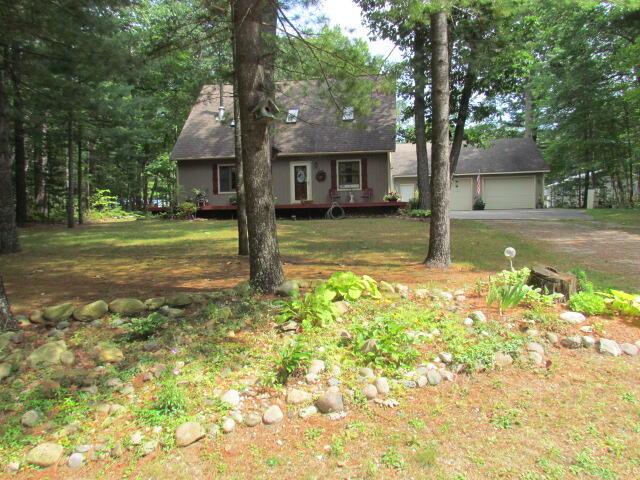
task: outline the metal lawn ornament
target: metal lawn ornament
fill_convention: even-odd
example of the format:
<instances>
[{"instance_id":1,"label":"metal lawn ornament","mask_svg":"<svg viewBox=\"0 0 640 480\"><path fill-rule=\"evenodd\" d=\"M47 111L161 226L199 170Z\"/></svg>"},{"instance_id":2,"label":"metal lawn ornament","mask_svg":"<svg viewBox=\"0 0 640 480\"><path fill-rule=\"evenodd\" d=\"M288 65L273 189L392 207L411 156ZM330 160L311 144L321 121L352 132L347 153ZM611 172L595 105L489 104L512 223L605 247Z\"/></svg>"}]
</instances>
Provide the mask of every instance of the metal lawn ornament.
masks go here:
<instances>
[{"instance_id":1,"label":"metal lawn ornament","mask_svg":"<svg viewBox=\"0 0 640 480\"><path fill-rule=\"evenodd\" d=\"M511 270L514 271L513 262L514 257L515 259L516 254L516 250L512 247L507 247L504 252L504 256L508 258L510 262Z\"/></svg>"}]
</instances>

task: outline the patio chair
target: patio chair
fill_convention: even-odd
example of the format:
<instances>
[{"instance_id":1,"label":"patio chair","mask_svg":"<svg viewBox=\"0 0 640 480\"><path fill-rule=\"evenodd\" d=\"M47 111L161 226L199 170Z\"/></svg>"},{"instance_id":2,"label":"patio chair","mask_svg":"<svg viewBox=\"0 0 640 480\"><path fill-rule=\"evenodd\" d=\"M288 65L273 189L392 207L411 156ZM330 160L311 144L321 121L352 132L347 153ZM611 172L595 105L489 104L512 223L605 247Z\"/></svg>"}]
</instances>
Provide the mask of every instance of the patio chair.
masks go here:
<instances>
[{"instance_id":1,"label":"patio chair","mask_svg":"<svg viewBox=\"0 0 640 480\"><path fill-rule=\"evenodd\" d=\"M365 188L367 189L363 189L361 193L361 199L364 201L368 202L372 200L373 196L373 189L369 188Z\"/></svg>"}]
</instances>

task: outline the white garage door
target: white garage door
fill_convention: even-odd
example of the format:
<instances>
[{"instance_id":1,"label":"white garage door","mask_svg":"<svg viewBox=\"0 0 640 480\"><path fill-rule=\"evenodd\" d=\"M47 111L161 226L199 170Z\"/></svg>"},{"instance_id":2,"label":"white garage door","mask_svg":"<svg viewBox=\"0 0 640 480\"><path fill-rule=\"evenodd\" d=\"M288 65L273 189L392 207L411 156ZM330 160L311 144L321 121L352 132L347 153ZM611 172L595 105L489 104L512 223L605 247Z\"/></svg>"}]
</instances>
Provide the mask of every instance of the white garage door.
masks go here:
<instances>
[{"instance_id":1,"label":"white garage door","mask_svg":"<svg viewBox=\"0 0 640 480\"><path fill-rule=\"evenodd\" d=\"M454 178L451 184L450 210L471 210L473 201L472 178Z\"/></svg>"},{"instance_id":2,"label":"white garage door","mask_svg":"<svg viewBox=\"0 0 640 480\"><path fill-rule=\"evenodd\" d=\"M483 192L482 196L486 205L485 209L524 209L535 208L535 176L522 176L520 177L485 177L483 181Z\"/></svg>"},{"instance_id":3,"label":"white garage door","mask_svg":"<svg viewBox=\"0 0 640 480\"><path fill-rule=\"evenodd\" d=\"M400 195L402 201L407 202L411 200L414 196L416 187L415 184L398 184L398 192Z\"/></svg>"}]
</instances>

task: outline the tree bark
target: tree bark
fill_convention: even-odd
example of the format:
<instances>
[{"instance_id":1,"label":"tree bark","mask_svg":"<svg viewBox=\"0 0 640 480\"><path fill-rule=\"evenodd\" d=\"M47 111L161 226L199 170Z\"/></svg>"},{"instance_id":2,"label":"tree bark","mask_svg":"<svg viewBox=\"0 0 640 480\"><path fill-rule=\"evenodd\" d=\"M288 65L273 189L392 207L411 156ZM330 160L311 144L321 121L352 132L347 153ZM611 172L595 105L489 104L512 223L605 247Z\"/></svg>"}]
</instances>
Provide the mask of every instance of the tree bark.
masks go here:
<instances>
[{"instance_id":1,"label":"tree bark","mask_svg":"<svg viewBox=\"0 0 640 480\"><path fill-rule=\"evenodd\" d=\"M432 75L432 128L433 136L432 151L431 206L432 211L430 223L429 251L425 263L431 267L448 267L450 263L450 230L449 207L450 182L449 147L449 62L447 36L447 16L444 11L431 14Z\"/></svg>"},{"instance_id":2,"label":"tree bark","mask_svg":"<svg viewBox=\"0 0 640 480\"><path fill-rule=\"evenodd\" d=\"M471 65L468 64L464 79L464 83L459 102L452 145L449 159L450 163L450 177L452 178L456 171L463 142L466 123L469 113L469 105L473 92L475 80L475 75Z\"/></svg>"},{"instance_id":3,"label":"tree bark","mask_svg":"<svg viewBox=\"0 0 640 480\"><path fill-rule=\"evenodd\" d=\"M236 45L233 39L233 30L232 28L233 64L234 71L233 88L233 100L234 130L235 163L236 171L236 195L237 217L238 239L238 254L242 256L249 256L249 243L247 219L246 200L244 181L244 174L242 150L240 108L239 104L237 75L235 73L238 67L237 62ZM222 90L220 102L222 102Z\"/></svg>"},{"instance_id":4,"label":"tree bark","mask_svg":"<svg viewBox=\"0 0 640 480\"><path fill-rule=\"evenodd\" d=\"M46 215L46 185L48 153L46 146L46 125L43 125L39 130L34 139L34 167L33 172L35 209L42 216Z\"/></svg>"},{"instance_id":5,"label":"tree bark","mask_svg":"<svg viewBox=\"0 0 640 480\"><path fill-rule=\"evenodd\" d=\"M66 179L67 195L66 202L67 224L67 228L73 228L75 220L74 217L74 195L73 172L73 139L72 130L73 126L71 112L69 116L67 128L67 172Z\"/></svg>"},{"instance_id":6,"label":"tree bark","mask_svg":"<svg viewBox=\"0 0 640 480\"><path fill-rule=\"evenodd\" d=\"M534 123L533 101L531 89L529 86L526 86L524 94L524 102L525 110L524 108L525 120L525 137L533 139L534 143L537 139L537 136Z\"/></svg>"},{"instance_id":7,"label":"tree bark","mask_svg":"<svg viewBox=\"0 0 640 480\"><path fill-rule=\"evenodd\" d=\"M11 311L9 302L6 293L3 282L2 276L0 276L0 331L6 331L17 330L18 326L17 322Z\"/></svg>"},{"instance_id":8,"label":"tree bark","mask_svg":"<svg viewBox=\"0 0 640 480\"><path fill-rule=\"evenodd\" d=\"M12 49L12 57L10 71L11 79L13 87L14 111L14 142L15 176L16 214L16 222L18 226L24 226L27 221L28 202L27 197L26 166L24 120L24 108L20 78L21 51L17 46Z\"/></svg>"},{"instance_id":9,"label":"tree bark","mask_svg":"<svg viewBox=\"0 0 640 480\"><path fill-rule=\"evenodd\" d=\"M416 140L417 172L417 179L419 206L422 209L429 209L431 201L430 194L429 164L427 147L425 118L426 108L425 92L427 80L426 78L427 62L425 51L427 40L425 25L419 24L415 27L414 34L414 47L413 72L415 89L414 94L414 117Z\"/></svg>"},{"instance_id":10,"label":"tree bark","mask_svg":"<svg viewBox=\"0 0 640 480\"><path fill-rule=\"evenodd\" d=\"M258 118L253 111L257 106L274 99L273 71L270 67L275 52L277 3L272 0L237 0L233 14L234 36L237 59L237 69L235 73L237 80L240 112L242 153L249 240L250 262L250 281L253 286L265 292L273 292L284 280L277 238L274 202L272 192L270 121Z\"/></svg>"},{"instance_id":11,"label":"tree bark","mask_svg":"<svg viewBox=\"0 0 640 480\"><path fill-rule=\"evenodd\" d=\"M11 171L12 161L9 149L8 122L7 111L7 99L4 87L5 65L0 62L0 254L16 252L20 250L18 239L16 225L16 212ZM6 55L7 50L5 47L4 51Z\"/></svg>"},{"instance_id":12,"label":"tree bark","mask_svg":"<svg viewBox=\"0 0 640 480\"><path fill-rule=\"evenodd\" d=\"M82 139L81 128L79 125L78 129L77 150L78 150L77 163L77 192L78 214L78 224L80 225L84 224L84 216L83 193L83 173L82 150Z\"/></svg>"}]
</instances>

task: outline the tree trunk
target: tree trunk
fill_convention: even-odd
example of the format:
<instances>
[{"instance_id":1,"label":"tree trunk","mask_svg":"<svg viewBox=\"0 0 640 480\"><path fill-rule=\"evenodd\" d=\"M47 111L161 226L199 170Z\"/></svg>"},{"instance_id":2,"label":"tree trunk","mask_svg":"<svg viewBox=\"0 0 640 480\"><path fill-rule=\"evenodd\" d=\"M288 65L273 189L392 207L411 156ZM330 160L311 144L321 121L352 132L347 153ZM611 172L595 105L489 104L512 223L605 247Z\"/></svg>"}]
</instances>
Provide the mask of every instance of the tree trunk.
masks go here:
<instances>
[{"instance_id":1,"label":"tree trunk","mask_svg":"<svg viewBox=\"0 0 640 480\"><path fill-rule=\"evenodd\" d=\"M433 135L432 152L431 205L432 211L430 225L429 250L425 263L432 267L448 267L450 263L450 231L449 208L450 182L449 147L449 77L447 31L447 15L444 11L431 14L432 75L432 131Z\"/></svg>"},{"instance_id":2,"label":"tree trunk","mask_svg":"<svg viewBox=\"0 0 640 480\"><path fill-rule=\"evenodd\" d=\"M74 228L74 195L73 172L73 157L72 118L71 114L69 114L67 129L67 160L66 185L67 195L66 202L67 224L68 228Z\"/></svg>"},{"instance_id":3,"label":"tree trunk","mask_svg":"<svg viewBox=\"0 0 640 480\"><path fill-rule=\"evenodd\" d=\"M273 72L270 67L275 52L277 4L274 0L237 0L233 14L234 35L237 60L237 68L235 74L237 80L241 126L242 160L243 160L250 257L250 281L253 286L266 292L271 292L284 281L284 276L281 263L277 237L274 201L272 191L270 122L268 118L259 119L253 110L259 105L268 106L268 101L273 102L274 97Z\"/></svg>"},{"instance_id":4,"label":"tree trunk","mask_svg":"<svg viewBox=\"0 0 640 480\"><path fill-rule=\"evenodd\" d=\"M84 190L83 185L83 174L82 151L82 141L81 128L79 125L78 129L77 150L78 150L77 163L77 192L78 214L78 224L81 225L84 223L84 216L83 193Z\"/></svg>"},{"instance_id":5,"label":"tree trunk","mask_svg":"<svg viewBox=\"0 0 640 480\"><path fill-rule=\"evenodd\" d=\"M452 145L449 159L450 163L450 176L452 179L457 167L459 158L463 142L466 123L468 117L470 100L473 93L475 78L471 65L468 64L464 79L464 83L459 102Z\"/></svg>"},{"instance_id":6,"label":"tree trunk","mask_svg":"<svg viewBox=\"0 0 640 480\"><path fill-rule=\"evenodd\" d=\"M5 290L3 282L2 276L0 276L0 331L6 331L17 330L18 326L17 322L11 311L10 306Z\"/></svg>"},{"instance_id":7,"label":"tree trunk","mask_svg":"<svg viewBox=\"0 0 640 480\"><path fill-rule=\"evenodd\" d=\"M15 252L19 251L19 245L16 226L16 213L11 170L11 156L9 150L8 121L7 114L7 100L4 86L4 65L0 63L0 254ZM4 48L5 54L8 49Z\"/></svg>"},{"instance_id":8,"label":"tree trunk","mask_svg":"<svg viewBox=\"0 0 640 480\"><path fill-rule=\"evenodd\" d=\"M16 222L18 226L24 226L27 221L27 197L26 166L25 143L24 120L24 109L20 79L20 74L19 70L21 61L21 54L19 48L15 47L12 50L12 58L10 71L13 88L14 108L14 142L15 176L16 214Z\"/></svg>"},{"instance_id":9,"label":"tree trunk","mask_svg":"<svg viewBox=\"0 0 640 480\"><path fill-rule=\"evenodd\" d=\"M235 128L234 133L235 158L236 176L236 194L237 216L238 240L238 254L242 256L249 256L249 244L247 220L246 200L242 151L240 110L238 92L238 85L237 76L234 72L233 89L233 111ZM235 72L238 67L235 41L232 40L233 46L233 67ZM222 91L221 93L221 104L222 102ZM233 28L231 33L233 38Z\"/></svg>"},{"instance_id":10,"label":"tree trunk","mask_svg":"<svg viewBox=\"0 0 640 480\"><path fill-rule=\"evenodd\" d=\"M585 173L585 178L583 190L583 195L582 208L587 209L588 193L590 181L590 173L588 169Z\"/></svg>"},{"instance_id":11,"label":"tree trunk","mask_svg":"<svg viewBox=\"0 0 640 480\"><path fill-rule=\"evenodd\" d=\"M35 209L39 214L44 216L46 213L46 178L48 155L47 156L48 151L46 148L46 126L39 127L37 134L34 139L34 178L34 191Z\"/></svg>"},{"instance_id":12,"label":"tree trunk","mask_svg":"<svg viewBox=\"0 0 640 480\"><path fill-rule=\"evenodd\" d=\"M525 130L525 137L533 139L534 143L537 139L537 136L534 121L533 101L531 89L529 86L526 86L524 94L524 98Z\"/></svg>"},{"instance_id":13,"label":"tree trunk","mask_svg":"<svg viewBox=\"0 0 640 480\"><path fill-rule=\"evenodd\" d=\"M416 140L417 172L417 179L419 206L422 209L429 209L431 200L430 194L429 164L427 147L425 117L426 103L425 97L427 61L425 51L427 40L424 25L418 24L414 31L414 47L413 70L415 88L414 95L414 116Z\"/></svg>"}]
</instances>

